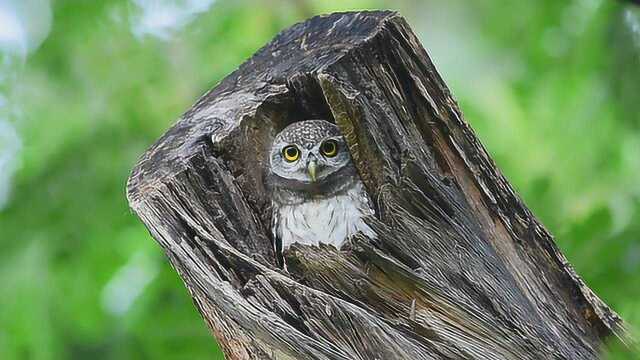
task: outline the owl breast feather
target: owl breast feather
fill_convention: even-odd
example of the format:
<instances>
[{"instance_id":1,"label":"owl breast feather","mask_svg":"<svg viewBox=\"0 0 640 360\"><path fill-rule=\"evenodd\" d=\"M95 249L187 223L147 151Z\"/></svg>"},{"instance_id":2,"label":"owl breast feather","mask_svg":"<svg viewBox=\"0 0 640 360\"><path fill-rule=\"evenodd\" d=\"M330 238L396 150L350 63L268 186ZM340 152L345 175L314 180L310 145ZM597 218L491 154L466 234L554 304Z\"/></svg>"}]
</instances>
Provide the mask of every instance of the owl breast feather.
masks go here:
<instances>
[{"instance_id":1,"label":"owl breast feather","mask_svg":"<svg viewBox=\"0 0 640 360\"><path fill-rule=\"evenodd\" d=\"M283 250L287 249L291 244L296 243L309 245L328 244L333 245L339 249L344 242L351 236L361 231L366 235L373 238L375 234L371 228L364 222L363 217L373 215L373 211L370 207L367 195L361 182L356 182L353 187L340 194L325 198L309 200L303 203L287 205L280 205L275 209L276 225L275 233L281 240Z\"/></svg>"}]
</instances>

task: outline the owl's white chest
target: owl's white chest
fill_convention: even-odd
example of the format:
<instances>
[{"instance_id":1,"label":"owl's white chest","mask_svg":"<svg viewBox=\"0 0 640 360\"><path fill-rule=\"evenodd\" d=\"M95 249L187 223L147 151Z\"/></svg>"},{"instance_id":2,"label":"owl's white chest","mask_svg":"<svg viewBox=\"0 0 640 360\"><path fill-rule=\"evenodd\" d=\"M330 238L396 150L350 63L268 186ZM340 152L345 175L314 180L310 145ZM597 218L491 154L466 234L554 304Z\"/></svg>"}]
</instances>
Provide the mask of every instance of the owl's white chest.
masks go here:
<instances>
[{"instance_id":1,"label":"owl's white chest","mask_svg":"<svg viewBox=\"0 0 640 360\"><path fill-rule=\"evenodd\" d=\"M362 217L372 215L373 211L369 206L368 199L360 182L344 193L332 197L306 201L300 204L284 205L279 205L274 215L277 216L275 227L276 235L281 239L283 249L287 249L291 244L296 243L311 245L330 244L338 248L352 235L360 231L371 237L375 237L375 233L364 221Z\"/></svg>"}]
</instances>

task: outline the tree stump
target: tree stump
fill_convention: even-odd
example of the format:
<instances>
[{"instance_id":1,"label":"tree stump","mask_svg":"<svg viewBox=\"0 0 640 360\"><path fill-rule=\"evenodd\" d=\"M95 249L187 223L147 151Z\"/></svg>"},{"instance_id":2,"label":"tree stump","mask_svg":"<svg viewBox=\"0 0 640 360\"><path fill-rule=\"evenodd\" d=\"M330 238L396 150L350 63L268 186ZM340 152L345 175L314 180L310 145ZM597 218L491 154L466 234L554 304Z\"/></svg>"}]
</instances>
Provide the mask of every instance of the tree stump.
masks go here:
<instances>
[{"instance_id":1,"label":"tree stump","mask_svg":"<svg viewBox=\"0 0 640 360\"><path fill-rule=\"evenodd\" d=\"M287 29L200 99L140 158L128 182L127 193L130 205L168 255L228 359L596 359L605 338L610 336L627 342L621 320L583 283L554 243L552 236L527 208L497 168L463 117L456 103L422 46L403 18L391 11L339 13L316 17ZM344 248L295 246L286 252L287 271L278 267L271 240L269 201L263 182L267 150L275 134L291 122L319 117L336 123L347 139L357 169L375 205L376 217L367 221L379 236L374 240L360 234L352 237Z\"/></svg>"}]
</instances>

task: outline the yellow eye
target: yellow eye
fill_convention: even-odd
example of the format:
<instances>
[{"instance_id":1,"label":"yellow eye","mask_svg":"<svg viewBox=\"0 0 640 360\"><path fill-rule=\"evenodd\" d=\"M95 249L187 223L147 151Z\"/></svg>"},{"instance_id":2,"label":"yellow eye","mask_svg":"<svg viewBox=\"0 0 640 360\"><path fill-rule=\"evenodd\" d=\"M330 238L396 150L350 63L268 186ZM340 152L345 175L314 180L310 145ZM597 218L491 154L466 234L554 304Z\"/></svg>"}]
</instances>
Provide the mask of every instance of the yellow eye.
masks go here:
<instances>
[{"instance_id":1,"label":"yellow eye","mask_svg":"<svg viewBox=\"0 0 640 360\"><path fill-rule=\"evenodd\" d=\"M296 161L300 157L300 153L297 147L292 145L290 145L283 148L282 152L284 159L288 162L292 162Z\"/></svg>"},{"instance_id":2,"label":"yellow eye","mask_svg":"<svg viewBox=\"0 0 640 360\"><path fill-rule=\"evenodd\" d=\"M322 154L327 157L333 157L337 155L338 149L338 145L336 141L334 140L327 140L321 144L320 149Z\"/></svg>"}]
</instances>

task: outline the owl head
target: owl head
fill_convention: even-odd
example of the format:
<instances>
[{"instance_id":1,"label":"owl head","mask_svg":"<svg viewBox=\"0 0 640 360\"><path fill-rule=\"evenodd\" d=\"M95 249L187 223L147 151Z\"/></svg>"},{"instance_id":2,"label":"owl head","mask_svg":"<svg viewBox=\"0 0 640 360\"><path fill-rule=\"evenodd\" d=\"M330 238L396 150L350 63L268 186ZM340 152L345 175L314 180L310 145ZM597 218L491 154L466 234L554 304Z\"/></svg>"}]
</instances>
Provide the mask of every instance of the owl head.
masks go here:
<instances>
[{"instance_id":1,"label":"owl head","mask_svg":"<svg viewBox=\"0 0 640 360\"><path fill-rule=\"evenodd\" d=\"M355 172L346 143L337 126L325 120L308 120L293 123L281 131L274 139L270 153L270 170L273 177L273 185L294 190L318 189L336 183L342 175L349 175Z\"/></svg>"}]
</instances>

